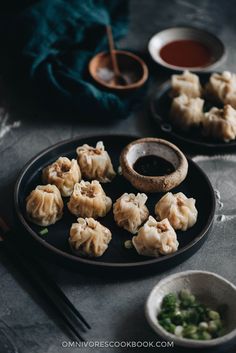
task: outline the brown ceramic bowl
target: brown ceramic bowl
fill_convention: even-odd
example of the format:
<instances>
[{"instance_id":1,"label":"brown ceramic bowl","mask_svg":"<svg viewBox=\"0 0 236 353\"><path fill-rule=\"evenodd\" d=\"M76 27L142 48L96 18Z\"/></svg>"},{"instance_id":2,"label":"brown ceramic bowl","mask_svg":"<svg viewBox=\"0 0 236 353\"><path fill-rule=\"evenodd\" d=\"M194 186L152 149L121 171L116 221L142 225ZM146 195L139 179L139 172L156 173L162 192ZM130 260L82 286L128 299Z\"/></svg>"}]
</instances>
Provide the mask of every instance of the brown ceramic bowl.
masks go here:
<instances>
[{"instance_id":1,"label":"brown ceramic bowl","mask_svg":"<svg viewBox=\"0 0 236 353\"><path fill-rule=\"evenodd\" d=\"M182 152L173 144L165 140L156 138L143 138L134 141L127 145L123 150L120 157L120 163L123 175L137 190L145 192L166 192L178 186L185 178L188 171L188 163L186 158ZM158 176L147 176L137 173L132 167L139 158L147 155L155 155L164 159L172 164L174 168L174 172L166 175Z\"/></svg>"},{"instance_id":2,"label":"brown ceramic bowl","mask_svg":"<svg viewBox=\"0 0 236 353\"><path fill-rule=\"evenodd\" d=\"M143 60L137 56L130 52L119 50L115 50L120 71L127 79L127 85L120 85L114 84L110 78L113 72L111 58L109 52L102 52L93 57L89 63L89 71L94 80L102 86L110 90L118 92L130 92L135 90L141 87L146 81L148 77L148 70L147 66Z\"/></svg>"}]
</instances>

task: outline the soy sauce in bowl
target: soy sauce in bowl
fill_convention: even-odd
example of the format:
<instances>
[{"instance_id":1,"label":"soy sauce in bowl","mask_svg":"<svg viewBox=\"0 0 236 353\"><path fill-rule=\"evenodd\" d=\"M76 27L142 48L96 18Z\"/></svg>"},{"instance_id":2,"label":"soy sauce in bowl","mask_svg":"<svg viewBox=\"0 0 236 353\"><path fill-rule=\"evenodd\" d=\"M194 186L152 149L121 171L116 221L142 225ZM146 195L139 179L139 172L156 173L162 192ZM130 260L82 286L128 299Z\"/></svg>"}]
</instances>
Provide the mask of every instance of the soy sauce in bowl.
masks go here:
<instances>
[{"instance_id":1,"label":"soy sauce in bowl","mask_svg":"<svg viewBox=\"0 0 236 353\"><path fill-rule=\"evenodd\" d=\"M169 174L170 174L175 171L174 167L170 162L163 158L155 155L147 155L145 156L139 157L136 161L133 166L133 169L138 173L145 176L163 176Z\"/></svg>"}]
</instances>

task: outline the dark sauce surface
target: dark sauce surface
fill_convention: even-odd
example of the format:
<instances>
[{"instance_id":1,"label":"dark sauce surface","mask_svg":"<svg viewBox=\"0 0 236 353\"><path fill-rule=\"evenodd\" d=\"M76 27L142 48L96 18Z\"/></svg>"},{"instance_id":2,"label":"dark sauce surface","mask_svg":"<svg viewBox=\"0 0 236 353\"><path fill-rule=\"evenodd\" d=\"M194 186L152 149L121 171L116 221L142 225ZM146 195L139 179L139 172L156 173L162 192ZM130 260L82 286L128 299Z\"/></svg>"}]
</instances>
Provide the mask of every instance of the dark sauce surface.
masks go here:
<instances>
[{"instance_id":1,"label":"dark sauce surface","mask_svg":"<svg viewBox=\"0 0 236 353\"><path fill-rule=\"evenodd\" d=\"M174 167L170 162L163 158L155 155L147 155L149 156L145 156L138 158L136 162L134 163L133 168L136 172L142 175L149 176L162 176L170 174L175 171Z\"/></svg>"},{"instance_id":2,"label":"dark sauce surface","mask_svg":"<svg viewBox=\"0 0 236 353\"><path fill-rule=\"evenodd\" d=\"M178 41L173 41L163 46L160 51L160 55L163 60L169 64L181 67L204 67L211 63L213 56L211 51L209 47L198 41L194 40L176 40Z\"/></svg>"}]
</instances>

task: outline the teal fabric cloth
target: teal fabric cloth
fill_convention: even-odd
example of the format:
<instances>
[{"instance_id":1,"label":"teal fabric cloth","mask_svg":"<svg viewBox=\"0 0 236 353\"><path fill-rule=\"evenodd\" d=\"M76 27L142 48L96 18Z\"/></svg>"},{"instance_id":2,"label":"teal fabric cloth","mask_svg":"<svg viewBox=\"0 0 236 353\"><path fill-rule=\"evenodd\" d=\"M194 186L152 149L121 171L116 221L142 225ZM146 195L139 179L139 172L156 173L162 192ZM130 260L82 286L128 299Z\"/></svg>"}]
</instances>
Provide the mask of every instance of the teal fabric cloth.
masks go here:
<instances>
[{"instance_id":1,"label":"teal fabric cloth","mask_svg":"<svg viewBox=\"0 0 236 353\"><path fill-rule=\"evenodd\" d=\"M129 100L121 98L96 86L88 74L88 63L91 57L98 52L108 48L105 28L105 24L112 24L113 33L116 40L126 33L127 27L128 0L40 0L18 13L4 18L0 25L0 42L4 45L6 72L14 73L17 78L17 71L21 73L22 80L26 81L30 90L36 95L38 99L50 109L68 112L73 111L78 113L78 118L93 118L95 113L101 119L112 119L125 117L129 104Z\"/></svg>"}]
</instances>

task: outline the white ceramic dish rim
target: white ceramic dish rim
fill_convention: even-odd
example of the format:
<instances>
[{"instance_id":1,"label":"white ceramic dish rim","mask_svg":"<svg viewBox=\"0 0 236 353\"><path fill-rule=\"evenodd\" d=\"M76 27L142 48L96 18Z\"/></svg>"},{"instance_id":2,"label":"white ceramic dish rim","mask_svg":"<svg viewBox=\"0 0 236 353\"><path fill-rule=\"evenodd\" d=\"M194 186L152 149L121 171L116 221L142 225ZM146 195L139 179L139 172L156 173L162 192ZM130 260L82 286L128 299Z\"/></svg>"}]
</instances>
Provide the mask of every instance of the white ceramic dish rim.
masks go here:
<instances>
[{"instance_id":1,"label":"white ceramic dish rim","mask_svg":"<svg viewBox=\"0 0 236 353\"><path fill-rule=\"evenodd\" d=\"M161 31L154 34L150 39L148 43L148 50L150 55L155 62L169 69L177 71L183 71L188 70L194 72L203 72L211 70L213 70L221 64L223 63L227 56L227 54L225 46L221 40L220 39L220 38L210 32L207 31L207 30L189 26L176 26L174 27L169 27ZM170 30L175 30L175 29L179 31L180 30L189 30L204 33L208 34L207 35L212 37L221 44L223 51L221 57L220 57L214 62L209 65L207 65L204 67L182 67L169 64L160 57L160 55L153 55L152 53L152 49L153 43L156 39L158 37L164 33ZM173 41L176 37L172 37ZM168 43L167 41L166 44Z\"/></svg>"},{"instance_id":2,"label":"white ceramic dish rim","mask_svg":"<svg viewBox=\"0 0 236 353\"><path fill-rule=\"evenodd\" d=\"M198 341L196 340L177 337L177 336L166 331L158 322L158 319L155 323L152 319L150 314L151 308L150 310L150 305L156 295L157 289L161 286L165 285L169 282L173 281L177 278L184 277L194 274L201 274L213 276L217 278L232 288L236 293L236 286L232 283L221 276L215 273L207 271L189 270L190 271L185 271L174 274L167 277L159 281L154 287L151 291L146 301L145 308L145 315L148 322L154 331L165 339L168 340L172 339L178 346L193 348L200 348L215 347L221 344L228 342L236 336L236 328L227 334L215 339L211 340Z\"/></svg>"}]
</instances>

